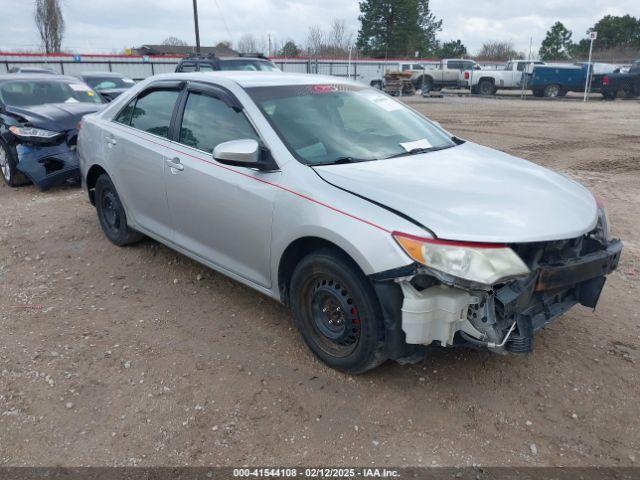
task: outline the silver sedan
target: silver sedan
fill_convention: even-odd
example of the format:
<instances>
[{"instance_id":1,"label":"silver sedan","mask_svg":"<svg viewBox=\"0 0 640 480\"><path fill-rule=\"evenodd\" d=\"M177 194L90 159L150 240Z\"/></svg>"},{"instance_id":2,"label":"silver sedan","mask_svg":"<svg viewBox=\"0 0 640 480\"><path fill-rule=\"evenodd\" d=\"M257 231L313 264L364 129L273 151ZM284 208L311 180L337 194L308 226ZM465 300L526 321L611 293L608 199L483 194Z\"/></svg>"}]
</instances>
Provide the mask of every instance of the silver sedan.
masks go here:
<instances>
[{"instance_id":1,"label":"silver sedan","mask_svg":"<svg viewBox=\"0 0 640 480\"><path fill-rule=\"evenodd\" d=\"M534 333L578 303L594 309L608 273L617 267L622 242L609 238L604 208L586 188L563 176L526 161L458 138L402 103L378 91L338 78L263 72L218 72L154 76L132 88L102 111L83 119L78 144L83 184L106 236L116 245L129 245L146 235L291 307L295 322L312 353L332 367L350 373L362 373L390 359L405 363L421 360L428 345L481 347L500 353L526 353L532 351Z\"/></svg>"}]
</instances>

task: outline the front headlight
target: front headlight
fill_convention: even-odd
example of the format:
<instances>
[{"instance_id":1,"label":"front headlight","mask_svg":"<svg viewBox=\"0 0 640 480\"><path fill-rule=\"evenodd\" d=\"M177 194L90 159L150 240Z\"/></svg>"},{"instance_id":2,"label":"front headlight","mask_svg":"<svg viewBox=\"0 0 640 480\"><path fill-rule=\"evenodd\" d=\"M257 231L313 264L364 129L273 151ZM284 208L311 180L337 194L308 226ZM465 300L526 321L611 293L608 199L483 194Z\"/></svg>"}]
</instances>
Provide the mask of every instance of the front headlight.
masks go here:
<instances>
[{"instance_id":1,"label":"front headlight","mask_svg":"<svg viewBox=\"0 0 640 480\"><path fill-rule=\"evenodd\" d=\"M596 239L601 242L605 244L609 237L609 230L608 221L604 207L603 203L599 197L595 197L598 210L598 217L597 224L595 230L593 234Z\"/></svg>"},{"instance_id":2,"label":"front headlight","mask_svg":"<svg viewBox=\"0 0 640 480\"><path fill-rule=\"evenodd\" d=\"M491 285L515 277L529 274L530 270L518 255L505 244L496 244L461 242L418 237L400 232L393 232L393 237L403 249L413 260L438 271L466 280L486 285Z\"/></svg>"},{"instance_id":3,"label":"front headlight","mask_svg":"<svg viewBox=\"0 0 640 480\"><path fill-rule=\"evenodd\" d=\"M61 135L61 132L56 132L38 128L32 127L24 127L10 126L9 129L11 133L20 138L26 140L39 140L44 141L51 140Z\"/></svg>"}]
</instances>

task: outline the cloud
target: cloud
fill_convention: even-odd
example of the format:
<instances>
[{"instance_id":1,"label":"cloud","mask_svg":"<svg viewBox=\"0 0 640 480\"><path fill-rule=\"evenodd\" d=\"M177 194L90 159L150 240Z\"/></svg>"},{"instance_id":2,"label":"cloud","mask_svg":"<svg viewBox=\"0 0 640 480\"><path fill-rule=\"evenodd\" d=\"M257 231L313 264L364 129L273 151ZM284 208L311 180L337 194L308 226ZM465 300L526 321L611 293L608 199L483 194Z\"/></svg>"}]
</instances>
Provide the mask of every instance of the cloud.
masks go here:
<instances>
[{"instance_id":1,"label":"cloud","mask_svg":"<svg viewBox=\"0 0 640 480\"><path fill-rule=\"evenodd\" d=\"M629 14L640 17L640 2L636 0L540 0L494 0L488 1L466 0L431 0L431 8L437 17L443 19L443 29L439 37L444 40L461 39L473 54L484 42L491 40L511 40L518 50L527 51L531 37L536 51L550 26L559 19L574 33L574 41L582 38L589 27L605 14ZM64 45L71 50L108 52L145 43L159 43L168 36L176 36L192 43L194 37L191 4L190 0L110 0L106 1L64 0L63 5L67 28ZM358 0L199 0L200 31L202 43L209 45L224 40L237 41L243 34L250 33L265 42L268 35L280 43L291 37L303 45L310 25L319 25L326 28L333 17L343 19L353 31L358 32ZM39 41L32 17L32 2L25 0L0 0L0 12L11 12L11 22L5 22L0 30L0 48L7 50L37 48Z\"/></svg>"}]
</instances>

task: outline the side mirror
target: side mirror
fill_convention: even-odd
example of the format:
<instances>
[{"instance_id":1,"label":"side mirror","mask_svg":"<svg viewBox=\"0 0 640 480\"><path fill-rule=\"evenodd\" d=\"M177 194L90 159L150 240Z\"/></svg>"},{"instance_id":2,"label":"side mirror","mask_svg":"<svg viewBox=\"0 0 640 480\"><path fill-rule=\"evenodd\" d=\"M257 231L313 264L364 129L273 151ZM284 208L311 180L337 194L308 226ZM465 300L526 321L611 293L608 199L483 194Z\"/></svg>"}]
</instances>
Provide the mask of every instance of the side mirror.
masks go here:
<instances>
[{"instance_id":1,"label":"side mirror","mask_svg":"<svg viewBox=\"0 0 640 480\"><path fill-rule=\"evenodd\" d=\"M230 165L252 168L270 171L277 170L278 166L272 158L268 150L262 148L256 139L241 139L220 143L214 149L213 154L213 158L219 162Z\"/></svg>"}]
</instances>

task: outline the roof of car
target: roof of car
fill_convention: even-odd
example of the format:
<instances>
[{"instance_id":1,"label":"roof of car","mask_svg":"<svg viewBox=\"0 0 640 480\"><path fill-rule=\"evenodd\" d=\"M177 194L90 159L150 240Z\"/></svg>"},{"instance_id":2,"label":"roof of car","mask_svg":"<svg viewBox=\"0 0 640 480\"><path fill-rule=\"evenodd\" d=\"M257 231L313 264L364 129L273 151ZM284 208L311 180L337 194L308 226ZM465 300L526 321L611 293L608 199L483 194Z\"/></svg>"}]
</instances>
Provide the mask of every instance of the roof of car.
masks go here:
<instances>
[{"instance_id":1,"label":"roof of car","mask_svg":"<svg viewBox=\"0 0 640 480\"><path fill-rule=\"evenodd\" d=\"M0 74L0 82L11 81L18 81L23 80L27 81L40 80L44 80L52 82L74 82L78 83L78 78L64 75L38 74L40 73L14 73L10 74Z\"/></svg>"},{"instance_id":2,"label":"roof of car","mask_svg":"<svg viewBox=\"0 0 640 480\"><path fill-rule=\"evenodd\" d=\"M328 76L309 74L258 71L215 71L209 72L170 73L155 76L154 79L173 80L194 80L205 81L208 79L223 78L234 82L244 88L263 86L311 85L316 84L353 84L355 82L333 76ZM360 83L355 85L363 86Z\"/></svg>"}]
</instances>

